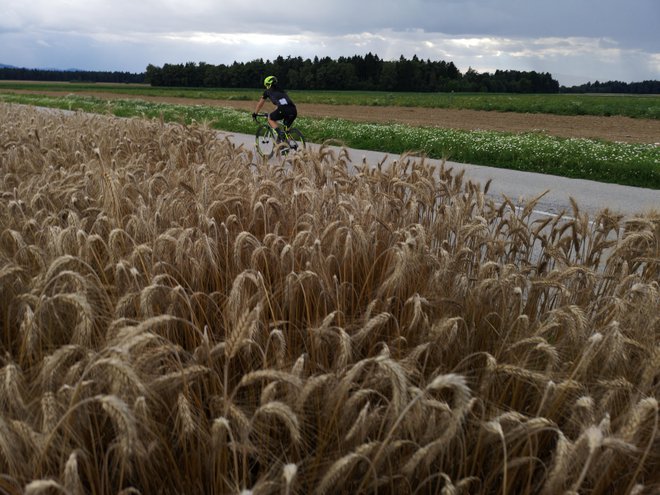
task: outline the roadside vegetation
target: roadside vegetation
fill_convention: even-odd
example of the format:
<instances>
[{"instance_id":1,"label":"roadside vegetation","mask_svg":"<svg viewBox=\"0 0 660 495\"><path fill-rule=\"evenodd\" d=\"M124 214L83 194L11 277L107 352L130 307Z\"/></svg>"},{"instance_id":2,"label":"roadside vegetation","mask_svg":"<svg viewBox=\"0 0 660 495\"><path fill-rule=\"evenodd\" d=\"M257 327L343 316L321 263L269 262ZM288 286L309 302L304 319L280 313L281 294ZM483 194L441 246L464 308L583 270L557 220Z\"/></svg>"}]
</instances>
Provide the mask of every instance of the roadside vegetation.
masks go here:
<instances>
[{"instance_id":1,"label":"roadside vegetation","mask_svg":"<svg viewBox=\"0 0 660 495\"><path fill-rule=\"evenodd\" d=\"M430 157L470 163L650 188L660 189L660 146L649 144L631 144L583 139L558 138L538 132L515 134L487 131L467 131L406 126L397 124L366 124L337 119L311 119L302 117L297 122L308 141L320 143L330 140L350 147L395 153L416 152ZM13 102L129 117L161 118L168 122L205 123L214 128L231 132L252 133L255 127L248 112L198 105L179 105L150 102L132 99L105 100L92 97L75 96L51 97L40 95L24 95L0 94L0 100Z\"/></svg>"},{"instance_id":2,"label":"roadside vegetation","mask_svg":"<svg viewBox=\"0 0 660 495\"><path fill-rule=\"evenodd\" d=\"M268 162L217 137L209 126L169 124L160 119L125 119L79 112L68 114L0 103L0 490L4 493L90 493L419 494L657 494L660 488L660 211L624 218L605 210L591 218L580 210L578 197L569 216L534 218L535 199L523 205L489 198L482 187L451 171L402 158L390 165L363 164L351 175L345 155L326 148Z\"/></svg>"},{"instance_id":3,"label":"roadside vegetation","mask_svg":"<svg viewBox=\"0 0 660 495\"><path fill-rule=\"evenodd\" d=\"M660 95L607 95L585 94L511 94L434 92L430 93L404 92L295 90L296 101L302 103L318 103L342 105L397 106L463 109L490 111L567 115L622 116L647 119L660 119ZM127 84L41 83L30 83L11 81L0 81L0 91L11 90L27 90L60 91L66 93L77 91L88 91L147 96L181 97L195 99L209 99L254 101L262 92L257 89L221 89L152 87L147 85Z\"/></svg>"}]
</instances>

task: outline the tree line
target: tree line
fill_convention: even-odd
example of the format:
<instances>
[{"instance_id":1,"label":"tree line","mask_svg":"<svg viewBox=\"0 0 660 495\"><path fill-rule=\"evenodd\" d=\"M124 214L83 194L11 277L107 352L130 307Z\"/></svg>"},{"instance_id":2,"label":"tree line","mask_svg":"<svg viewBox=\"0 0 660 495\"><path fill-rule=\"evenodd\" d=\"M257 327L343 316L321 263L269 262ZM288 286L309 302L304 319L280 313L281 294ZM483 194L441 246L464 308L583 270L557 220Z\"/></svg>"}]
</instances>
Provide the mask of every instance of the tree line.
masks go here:
<instances>
[{"instance_id":1,"label":"tree line","mask_svg":"<svg viewBox=\"0 0 660 495\"><path fill-rule=\"evenodd\" d=\"M569 88L561 87L562 92L571 93L618 93L641 94L660 94L660 81L656 80L647 80L640 82L627 83L619 81L612 81L602 82L596 81L593 83L589 82L585 84L573 86Z\"/></svg>"},{"instance_id":2,"label":"tree line","mask_svg":"<svg viewBox=\"0 0 660 495\"><path fill-rule=\"evenodd\" d=\"M384 60L370 53L364 56L357 55L350 57L304 59L300 57L277 57L274 61L258 59L247 62L235 62L230 65L215 65L204 63L168 64L158 67L150 64L146 71L146 81L153 86L218 87L242 88L259 87L265 75L276 75L283 86L290 89L400 91L423 92L448 92L453 91L488 92L550 93L559 91L559 84L550 74L531 71L498 70L494 74L477 72L471 68L463 75L452 62L423 60L414 55L411 60L403 57L393 61Z\"/></svg>"},{"instance_id":3,"label":"tree line","mask_svg":"<svg viewBox=\"0 0 660 495\"><path fill-rule=\"evenodd\" d=\"M0 66L0 79L20 80L117 83L145 83L162 87L259 88L265 75L275 74L287 89L347 90L434 92L553 93L609 93L660 94L660 80L627 83L615 81L589 83L570 87L561 86L548 72L505 70L497 70L493 73L481 73L471 68L462 74L453 62L421 60L416 55L409 59L402 56L397 60L385 60L369 52L366 56L308 58L280 56L273 60L258 59L247 62L214 65L205 63L165 64L161 67L149 64L143 73L96 71L65 71L8 67Z\"/></svg>"},{"instance_id":4,"label":"tree line","mask_svg":"<svg viewBox=\"0 0 660 495\"><path fill-rule=\"evenodd\" d=\"M82 83L89 82L112 83L145 83L145 73L137 73L113 71L89 71L34 69L9 67L0 67L0 80L40 81L59 82L75 82Z\"/></svg>"}]
</instances>

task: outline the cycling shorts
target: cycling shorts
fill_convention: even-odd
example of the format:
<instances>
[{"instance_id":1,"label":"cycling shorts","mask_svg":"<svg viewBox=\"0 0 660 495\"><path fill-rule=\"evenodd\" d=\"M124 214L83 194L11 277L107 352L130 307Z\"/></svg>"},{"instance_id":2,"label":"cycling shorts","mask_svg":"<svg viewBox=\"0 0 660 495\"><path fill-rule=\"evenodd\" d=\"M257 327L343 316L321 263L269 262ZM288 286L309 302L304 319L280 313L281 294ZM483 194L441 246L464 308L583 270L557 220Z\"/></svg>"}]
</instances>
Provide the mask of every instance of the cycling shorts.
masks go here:
<instances>
[{"instance_id":1,"label":"cycling shorts","mask_svg":"<svg viewBox=\"0 0 660 495\"><path fill-rule=\"evenodd\" d=\"M278 106L274 111L269 114L269 119L276 121L282 120L284 124L288 127L290 127L297 116L297 110L295 105L285 105L283 106Z\"/></svg>"}]
</instances>

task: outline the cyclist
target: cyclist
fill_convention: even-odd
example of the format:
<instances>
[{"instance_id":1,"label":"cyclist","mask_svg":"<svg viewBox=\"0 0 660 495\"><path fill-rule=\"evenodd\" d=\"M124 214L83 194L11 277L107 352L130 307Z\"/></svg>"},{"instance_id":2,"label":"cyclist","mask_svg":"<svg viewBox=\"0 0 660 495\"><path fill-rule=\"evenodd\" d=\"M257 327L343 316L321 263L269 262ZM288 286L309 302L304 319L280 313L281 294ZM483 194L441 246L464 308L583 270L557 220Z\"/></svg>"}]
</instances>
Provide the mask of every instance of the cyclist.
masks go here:
<instances>
[{"instance_id":1,"label":"cyclist","mask_svg":"<svg viewBox=\"0 0 660 495\"><path fill-rule=\"evenodd\" d=\"M271 75L264 79L265 90L258 102L255 111L252 115L254 119L267 100L270 100L277 108L268 115L268 121L270 126L275 129L278 135L278 142L284 141L284 133L279 129L277 121L282 120L285 126L290 127L297 116L297 110L294 103L285 91L278 84L277 77Z\"/></svg>"}]
</instances>

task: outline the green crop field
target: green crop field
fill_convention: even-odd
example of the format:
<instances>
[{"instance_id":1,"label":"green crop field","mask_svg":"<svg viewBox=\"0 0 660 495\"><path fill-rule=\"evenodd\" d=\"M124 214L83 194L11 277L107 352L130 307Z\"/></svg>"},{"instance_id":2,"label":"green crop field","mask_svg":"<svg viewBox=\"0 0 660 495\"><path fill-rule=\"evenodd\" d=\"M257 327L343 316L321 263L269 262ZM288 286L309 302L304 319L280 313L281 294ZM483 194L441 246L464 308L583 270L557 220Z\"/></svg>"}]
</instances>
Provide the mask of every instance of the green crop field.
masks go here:
<instances>
[{"instance_id":1,"label":"green crop field","mask_svg":"<svg viewBox=\"0 0 660 495\"><path fill-rule=\"evenodd\" d=\"M296 103L319 103L343 105L395 106L465 109L508 112L543 113L562 115L587 115L606 116L621 115L635 118L660 119L660 95L598 95L576 94L498 94L476 93L396 93L365 91L296 91ZM257 89L237 89L167 88L133 84L34 83L11 81L0 81L0 92L7 90L25 90L60 91L64 93L79 91L105 92L118 94L148 96L181 97L197 99L240 100L251 101L256 99L262 90Z\"/></svg>"}]
</instances>

